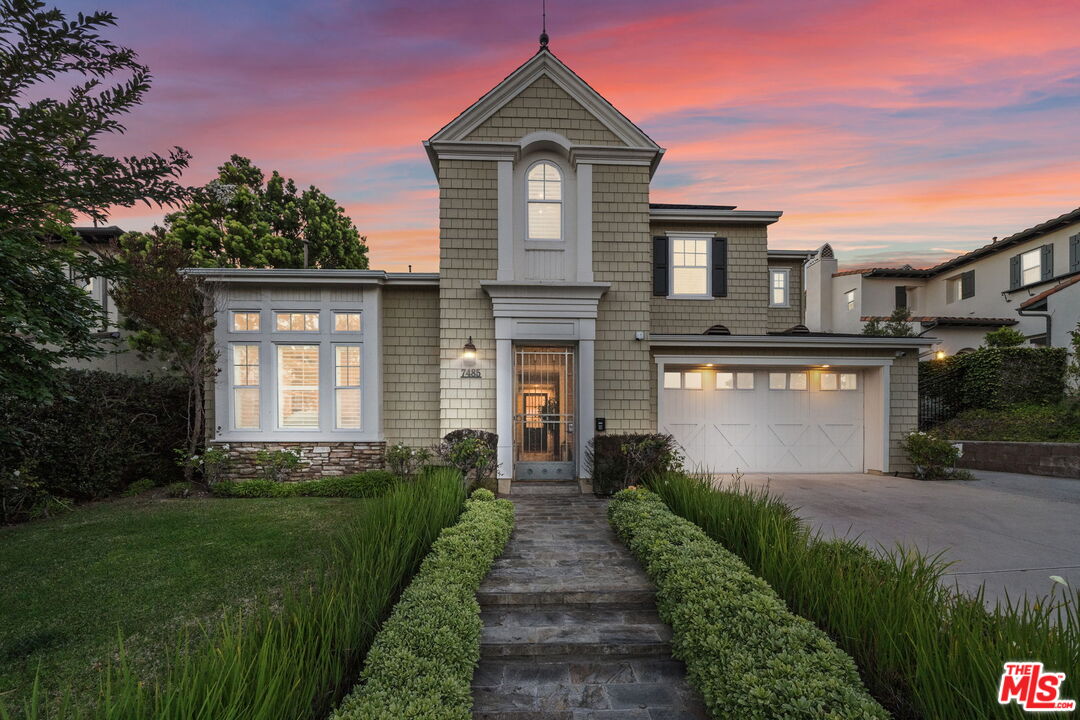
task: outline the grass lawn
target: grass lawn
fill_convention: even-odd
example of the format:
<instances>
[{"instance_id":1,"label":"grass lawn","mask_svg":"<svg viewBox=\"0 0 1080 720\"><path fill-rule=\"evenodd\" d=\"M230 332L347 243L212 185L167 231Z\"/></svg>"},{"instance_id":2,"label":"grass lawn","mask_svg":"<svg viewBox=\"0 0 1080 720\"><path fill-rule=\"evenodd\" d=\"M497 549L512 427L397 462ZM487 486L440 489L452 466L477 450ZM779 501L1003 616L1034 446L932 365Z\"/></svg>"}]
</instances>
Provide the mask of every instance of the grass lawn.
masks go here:
<instances>
[{"instance_id":1,"label":"grass lawn","mask_svg":"<svg viewBox=\"0 0 1080 720\"><path fill-rule=\"evenodd\" d=\"M242 500L201 499L173 500L135 498L83 507L66 516L0 529L0 619L0 698L10 709L22 704L40 662L44 687L55 689L71 683L82 691L97 690L97 669L113 657L119 632L137 669L152 675L161 660L159 649L169 644L181 629L196 627L199 621L212 623L226 610L248 606L261 596L278 596L310 579L341 522L362 513L366 500L310 498Z\"/></svg>"}]
</instances>

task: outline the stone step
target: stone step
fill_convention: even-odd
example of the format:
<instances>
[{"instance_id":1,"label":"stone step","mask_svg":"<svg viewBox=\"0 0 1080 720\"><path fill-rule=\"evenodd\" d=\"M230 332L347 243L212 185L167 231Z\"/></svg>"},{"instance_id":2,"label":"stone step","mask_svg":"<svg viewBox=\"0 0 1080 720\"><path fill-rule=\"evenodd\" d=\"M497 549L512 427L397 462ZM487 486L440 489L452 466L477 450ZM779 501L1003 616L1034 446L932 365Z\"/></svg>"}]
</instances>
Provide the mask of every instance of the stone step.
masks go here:
<instances>
[{"instance_id":1,"label":"stone step","mask_svg":"<svg viewBox=\"0 0 1080 720\"><path fill-rule=\"evenodd\" d=\"M555 718L586 720L645 719L702 720L706 717L697 700L682 681L685 667L677 661L661 658L599 660L573 659L564 662L488 659L481 660L473 681L474 717L490 720L548 720Z\"/></svg>"},{"instance_id":2,"label":"stone step","mask_svg":"<svg viewBox=\"0 0 1080 720\"><path fill-rule=\"evenodd\" d=\"M617 606L525 605L519 606L501 607L497 606L484 609L481 614L485 627L523 626L527 627L587 625L591 626L604 624L627 625L661 625L662 622L655 608L630 605Z\"/></svg>"},{"instance_id":3,"label":"stone step","mask_svg":"<svg viewBox=\"0 0 1080 720\"><path fill-rule=\"evenodd\" d=\"M573 623L566 625L544 625L540 626L514 625L485 626L481 636L481 656L487 658L570 657L589 658L669 656L671 651L670 629L662 623L631 625L612 623Z\"/></svg>"},{"instance_id":4,"label":"stone step","mask_svg":"<svg viewBox=\"0 0 1080 720\"><path fill-rule=\"evenodd\" d=\"M519 481L511 483L510 496L516 498L520 496L581 496L580 487L578 481L557 481L553 480L545 481Z\"/></svg>"},{"instance_id":5,"label":"stone step","mask_svg":"<svg viewBox=\"0 0 1080 720\"><path fill-rule=\"evenodd\" d=\"M476 596L482 608L489 608L513 606L582 606L600 608L643 608L656 607L653 589L620 589L567 590L556 592L548 590L480 590Z\"/></svg>"}]
</instances>

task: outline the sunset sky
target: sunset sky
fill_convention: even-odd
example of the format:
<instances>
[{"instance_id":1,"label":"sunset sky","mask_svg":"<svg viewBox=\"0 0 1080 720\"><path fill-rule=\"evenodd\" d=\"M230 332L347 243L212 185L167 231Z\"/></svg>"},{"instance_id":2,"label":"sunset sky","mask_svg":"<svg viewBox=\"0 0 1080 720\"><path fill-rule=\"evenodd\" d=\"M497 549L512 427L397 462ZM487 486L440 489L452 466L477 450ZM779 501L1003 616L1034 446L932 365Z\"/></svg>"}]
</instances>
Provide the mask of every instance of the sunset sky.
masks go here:
<instances>
[{"instance_id":1,"label":"sunset sky","mask_svg":"<svg viewBox=\"0 0 1080 720\"><path fill-rule=\"evenodd\" d=\"M844 266L898 262L925 264L981 245L1080 206L1080 1L751 0L746 2L548 0L548 28L553 52L668 151L652 183L653 201L734 204L742 209L784 210L782 221L770 227L771 247L813 248L830 241ZM147 103L127 120L128 133L105 146L111 152L134 155L181 145L195 155L185 182L201 185L232 152L248 156L266 171L277 169L303 186L314 183L340 202L369 241L372 268L437 270L437 185L420 143L535 52L540 1L379 2L248 0L62 0L64 12L110 10L120 23L109 37L136 50L156 75ZM162 217L144 207L119 211L112 220L125 229L145 229Z\"/></svg>"}]
</instances>

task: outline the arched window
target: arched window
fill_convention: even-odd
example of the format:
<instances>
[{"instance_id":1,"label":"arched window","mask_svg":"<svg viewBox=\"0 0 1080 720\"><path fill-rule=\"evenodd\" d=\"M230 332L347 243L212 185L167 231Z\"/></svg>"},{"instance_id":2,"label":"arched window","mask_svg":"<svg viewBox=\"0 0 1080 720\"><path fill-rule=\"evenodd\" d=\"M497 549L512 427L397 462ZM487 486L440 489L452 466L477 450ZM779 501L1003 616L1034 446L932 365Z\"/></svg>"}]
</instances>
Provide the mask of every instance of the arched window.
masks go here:
<instances>
[{"instance_id":1,"label":"arched window","mask_svg":"<svg viewBox=\"0 0 1080 720\"><path fill-rule=\"evenodd\" d=\"M553 162L541 161L532 166L527 172L527 237L531 240L563 240L562 215L562 176L558 167Z\"/></svg>"}]
</instances>

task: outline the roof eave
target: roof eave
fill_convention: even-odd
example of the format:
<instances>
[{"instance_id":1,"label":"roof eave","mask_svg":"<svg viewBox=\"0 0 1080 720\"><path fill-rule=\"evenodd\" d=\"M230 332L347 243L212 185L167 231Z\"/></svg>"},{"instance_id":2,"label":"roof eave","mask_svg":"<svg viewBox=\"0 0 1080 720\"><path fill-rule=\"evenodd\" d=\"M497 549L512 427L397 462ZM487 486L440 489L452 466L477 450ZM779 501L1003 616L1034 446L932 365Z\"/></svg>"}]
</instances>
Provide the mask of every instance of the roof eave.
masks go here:
<instances>
[{"instance_id":1,"label":"roof eave","mask_svg":"<svg viewBox=\"0 0 1080 720\"><path fill-rule=\"evenodd\" d=\"M751 347L795 347L818 348L869 348L896 349L922 347L934 345L935 338L905 337L900 338L869 336L864 338L847 336L837 337L787 335L693 335L651 334L649 341L650 347L717 347L728 346Z\"/></svg>"}]
</instances>

